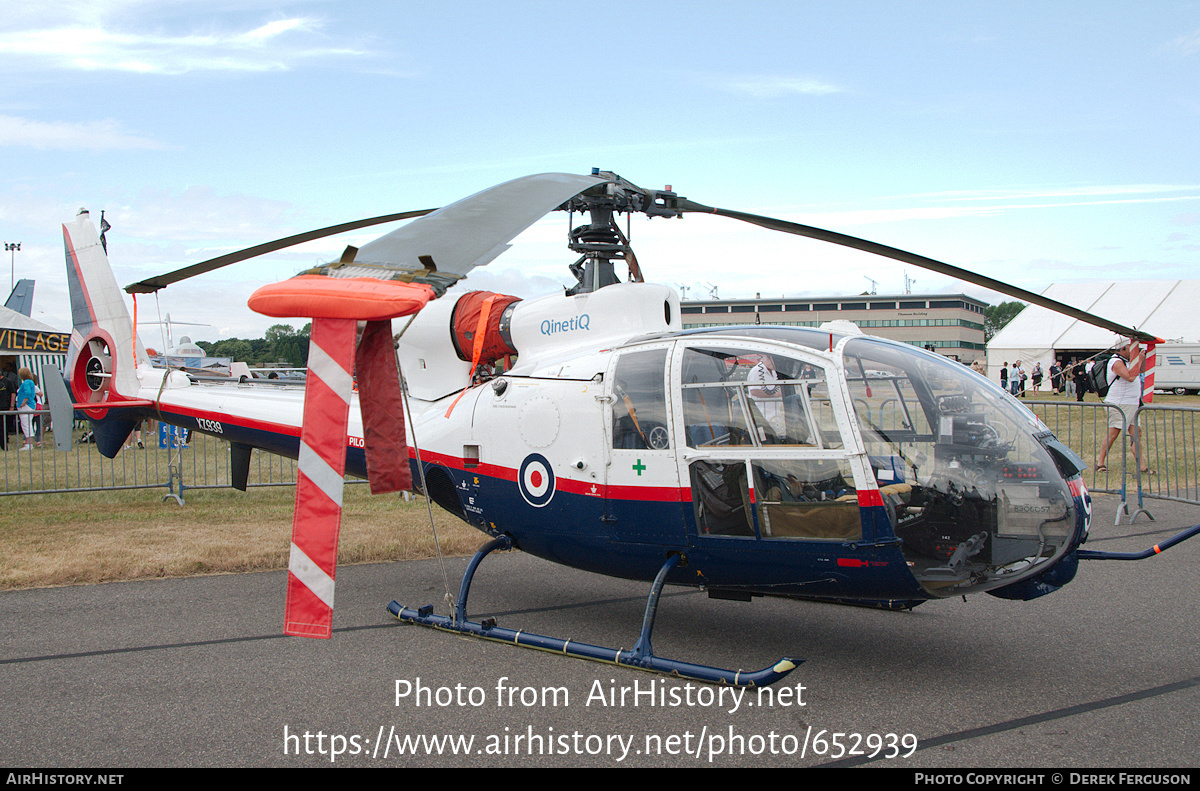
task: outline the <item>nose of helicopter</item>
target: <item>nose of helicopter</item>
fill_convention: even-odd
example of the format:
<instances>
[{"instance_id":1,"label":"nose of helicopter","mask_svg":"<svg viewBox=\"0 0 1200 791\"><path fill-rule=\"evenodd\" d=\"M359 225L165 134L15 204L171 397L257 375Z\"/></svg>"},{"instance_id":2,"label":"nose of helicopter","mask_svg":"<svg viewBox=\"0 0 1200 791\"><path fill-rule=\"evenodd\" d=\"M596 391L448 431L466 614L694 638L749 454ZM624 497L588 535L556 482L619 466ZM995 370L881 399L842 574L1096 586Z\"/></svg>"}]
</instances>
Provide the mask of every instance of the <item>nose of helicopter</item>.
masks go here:
<instances>
[{"instance_id":1,"label":"nose of helicopter","mask_svg":"<svg viewBox=\"0 0 1200 791\"><path fill-rule=\"evenodd\" d=\"M950 474L929 498L935 523L939 516L957 530L958 543L943 523L942 543L933 545L934 553L946 559L941 563L919 562L913 567L922 569L918 578L929 594L943 596L985 591L1002 598L1029 599L1052 592L1073 579L1077 566L1074 550L1086 539L1091 517L1091 498L1081 478L1082 461L1048 432L1033 434L1036 445L1029 443L1030 458L1001 464L993 487L968 491L961 481L956 487Z\"/></svg>"},{"instance_id":2,"label":"nose of helicopter","mask_svg":"<svg viewBox=\"0 0 1200 791\"><path fill-rule=\"evenodd\" d=\"M886 472L887 479L904 481L906 491L887 498L894 530L911 573L929 596L940 598L984 591L1027 598L1054 590L1074 567L1074 549L1086 538L1091 505L1079 474L1086 466L1027 409L999 387L954 361L917 349L870 338L858 338L844 346L848 387L872 467ZM1040 585L1053 577L1055 586Z\"/></svg>"},{"instance_id":3,"label":"nose of helicopter","mask_svg":"<svg viewBox=\"0 0 1200 791\"><path fill-rule=\"evenodd\" d=\"M931 596L942 597L988 591L1004 598L1032 598L1057 589L1074 577L1074 549L1085 540L1090 524L1090 497L1076 469L1060 470L1053 453L1047 452L1042 459L998 465L994 480L960 461L947 463L940 472L931 475L915 488L908 504L896 508L896 534L903 540L903 551L915 578Z\"/></svg>"}]
</instances>

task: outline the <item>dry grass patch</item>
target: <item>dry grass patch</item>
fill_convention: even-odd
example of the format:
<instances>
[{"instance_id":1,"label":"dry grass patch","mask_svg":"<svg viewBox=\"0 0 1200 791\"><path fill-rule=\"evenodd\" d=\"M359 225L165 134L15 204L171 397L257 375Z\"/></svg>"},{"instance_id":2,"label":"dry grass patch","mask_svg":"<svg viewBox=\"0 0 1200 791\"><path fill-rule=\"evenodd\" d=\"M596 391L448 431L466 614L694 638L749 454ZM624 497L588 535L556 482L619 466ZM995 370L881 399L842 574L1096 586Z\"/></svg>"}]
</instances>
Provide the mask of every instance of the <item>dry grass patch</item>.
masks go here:
<instances>
[{"instance_id":1,"label":"dry grass patch","mask_svg":"<svg viewBox=\"0 0 1200 791\"><path fill-rule=\"evenodd\" d=\"M286 568L295 487L268 487L242 492L224 489L186 491L186 506L161 501L162 490L27 495L6 499L0 517L0 589L36 587L211 573L226 573ZM339 550L339 563L373 562L434 557L435 549L425 501L421 497L407 503L395 495L372 496L365 485L346 486ZM443 554L471 554L483 541L485 536L435 507L433 511Z\"/></svg>"}]
</instances>

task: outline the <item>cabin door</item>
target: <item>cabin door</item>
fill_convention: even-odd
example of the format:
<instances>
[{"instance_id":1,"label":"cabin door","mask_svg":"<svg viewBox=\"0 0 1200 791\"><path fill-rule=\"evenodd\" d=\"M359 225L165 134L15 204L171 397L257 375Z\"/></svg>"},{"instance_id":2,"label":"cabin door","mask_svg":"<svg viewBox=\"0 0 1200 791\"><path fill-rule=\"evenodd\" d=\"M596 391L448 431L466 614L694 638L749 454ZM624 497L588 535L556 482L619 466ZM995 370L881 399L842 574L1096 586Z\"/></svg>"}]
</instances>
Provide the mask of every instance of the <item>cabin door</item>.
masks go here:
<instances>
[{"instance_id":1,"label":"cabin door","mask_svg":"<svg viewBox=\"0 0 1200 791\"><path fill-rule=\"evenodd\" d=\"M606 517L615 541L644 544L683 546L686 541L680 499L680 487L667 390L668 364L672 343L644 345L617 353L608 372L608 429L611 454L607 468Z\"/></svg>"}]
</instances>

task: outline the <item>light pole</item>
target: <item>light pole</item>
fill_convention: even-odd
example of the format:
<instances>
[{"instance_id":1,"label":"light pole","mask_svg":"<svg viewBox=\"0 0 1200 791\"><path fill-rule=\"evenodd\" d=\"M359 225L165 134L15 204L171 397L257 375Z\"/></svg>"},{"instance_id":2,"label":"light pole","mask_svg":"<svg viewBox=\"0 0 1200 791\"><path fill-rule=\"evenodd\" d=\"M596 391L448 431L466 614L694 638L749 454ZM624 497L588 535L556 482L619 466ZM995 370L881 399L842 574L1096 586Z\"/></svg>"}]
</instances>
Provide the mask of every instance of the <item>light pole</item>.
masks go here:
<instances>
[{"instance_id":1,"label":"light pole","mask_svg":"<svg viewBox=\"0 0 1200 791\"><path fill-rule=\"evenodd\" d=\"M10 292L15 286L15 252L20 250L21 242L13 243L5 242L5 251L10 252L10 266L11 270L10 279L11 277Z\"/></svg>"}]
</instances>

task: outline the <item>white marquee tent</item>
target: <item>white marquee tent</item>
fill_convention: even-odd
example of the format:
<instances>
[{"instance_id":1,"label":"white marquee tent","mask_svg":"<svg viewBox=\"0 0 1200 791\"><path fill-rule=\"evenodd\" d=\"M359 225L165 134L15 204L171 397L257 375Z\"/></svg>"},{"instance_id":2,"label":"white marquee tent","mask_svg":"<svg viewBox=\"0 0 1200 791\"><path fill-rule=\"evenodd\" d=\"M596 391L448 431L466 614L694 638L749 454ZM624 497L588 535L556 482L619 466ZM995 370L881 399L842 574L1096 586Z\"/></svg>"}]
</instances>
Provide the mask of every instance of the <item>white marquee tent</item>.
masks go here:
<instances>
[{"instance_id":1,"label":"white marquee tent","mask_svg":"<svg viewBox=\"0 0 1200 791\"><path fill-rule=\"evenodd\" d=\"M67 347L70 339L70 333L62 333L38 321L6 307L0 306L0 362L11 363L17 367L28 367L41 379L43 366L47 364L57 365L60 370L65 368ZM9 408L6 403L3 408Z\"/></svg>"},{"instance_id":2,"label":"white marquee tent","mask_svg":"<svg viewBox=\"0 0 1200 791\"><path fill-rule=\"evenodd\" d=\"M1195 343L1200 341L1200 280L1091 282L1053 284L1043 291L1043 295L1127 326L1142 330L1174 343ZM1038 361L1046 373L1043 388L1049 388L1048 370L1055 356L1083 358L1111 347L1117 337L1112 332L1037 306L1028 305L987 344L988 377L998 382L1001 365L1019 360L1028 374Z\"/></svg>"}]
</instances>

